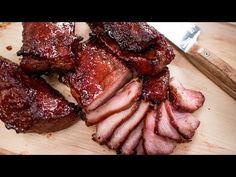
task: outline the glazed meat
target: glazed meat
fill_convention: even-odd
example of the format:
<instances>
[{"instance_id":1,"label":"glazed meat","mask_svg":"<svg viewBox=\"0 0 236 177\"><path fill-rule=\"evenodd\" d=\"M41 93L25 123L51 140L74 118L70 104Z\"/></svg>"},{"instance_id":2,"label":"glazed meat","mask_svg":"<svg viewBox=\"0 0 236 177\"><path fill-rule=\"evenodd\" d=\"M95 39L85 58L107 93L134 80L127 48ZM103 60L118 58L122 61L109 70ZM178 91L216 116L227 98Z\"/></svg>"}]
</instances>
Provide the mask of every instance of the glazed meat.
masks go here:
<instances>
[{"instance_id":1,"label":"glazed meat","mask_svg":"<svg viewBox=\"0 0 236 177\"><path fill-rule=\"evenodd\" d=\"M160 135L163 136L173 139L179 142L182 141L183 141L183 139L176 129L172 126L171 121L171 119L168 114L165 106L165 102L162 102L157 112L157 118L156 123L155 132Z\"/></svg>"},{"instance_id":2,"label":"glazed meat","mask_svg":"<svg viewBox=\"0 0 236 177\"><path fill-rule=\"evenodd\" d=\"M205 100L205 99L204 95L200 92L184 88L182 84L176 79L175 78L171 78L170 83L170 99L172 103L172 104L175 108L176 109L182 112L193 112L200 108L203 104Z\"/></svg>"},{"instance_id":3,"label":"glazed meat","mask_svg":"<svg viewBox=\"0 0 236 177\"><path fill-rule=\"evenodd\" d=\"M25 132L34 132L41 133L55 131L63 129L68 127L73 124L78 120L77 116L77 112L74 104L67 102L61 94L48 85L44 79L37 77L34 78L26 75L16 64L4 58L0 57L0 114L0 118L5 124L8 129L15 129L16 133Z\"/></svg>"},{"instance_id":4,"label":"glazed meat","mask_svg":"<svg viewBox=\"0 0 236 177\"><path fill-rule=\"evenodd\" d=\"M156 31L156 30L145 23L123 22L96 22L94 23L88 23L93 33L99 38L101 42L121 59L125 61L130 67L135 69L139 74L144 75L154 75L158 73L168 64L174 59L174 55L172 47L168 44L164 36Z\"/></svg>"},{"instance_id":5,"label":"glazed meat","mask_svg":"<svg viewBox=\"0 0 236 177\"><path fill-rule=\"evenodd\" d=\"M93 134L93 140L94 140L100 144L102 144L106 142L111 136L114 131L119 125L125 121L130 118L137 109L139 105L139 102L135 102L131 107L125 110L114 114L110 116L104 120L98 123L96 128L96 132L97 133Z\"/></svg>"},{"instance_id":6,"label":"glazed meat","mask_svg":"<svg viewBox=\"0 0 236 177\"><path fill-rule=\"evenodd\" d=\"M143 88L142 95L144 99L144 100L149 101L153 103L160 104L160 102L165 100L167 97L167 91L169 87L169 81L170 75L169 70L166 66L160 73L154 76L150 76L144 77Z\"/></svg>"},{"instance_id":7,"label":"glazed meat","mask_svg":"<svg viewBox=\"0 0 236 177\"><path fill-rule=\"evenodd\" d=\"M157 112L154 110L150 110L147 115L145 119L144 127L143 132L143 136L144 146L145 152L149 155L163 155L172 153L174 149L176 146L176 142L166 137L160 136L159 134L155 133L155 124L157 117Z\"/></svg>"},{"instance_id":8,"label":"glazed meat","mask_svg":"<svg viewBox=\"0 0 236 177\"><path fill-rule=\"evenodd\" d=\"M143 119L149 107L149 103L142 101L139 106L139 107L135 113L126 121L119 126L114 132L110 140L107 145L108 145L109 148L117 150L117 149L121 147L121 146L127 138L130 133Z\"/></svg>"},{"instance_id":9,"label":"glazed meat","mask_svg":"<svg viewBox=\"0 0 236 177\"><path fill-rule=\"evenodd\" d=\"M125 22L105 22L107 23L103 23L104 32L107 33L110 38L114 39L121 49L136 52L140 52L144 50L150 46L150 45L154 44L158 34L154 28L149 26L147 23L139 22L135 23Z\"/></svg>"},{"instance_id":10,"label":"glazed meat","mask_svg":"<svg viewBox=\"0 0 236 177\"><path fill-rule=\"evenodd\" d=\"M41 73L50 72L51 70L56 71L66 71L70 70L74 67L74 63L73 59L74 57L72 51L72 44L75 38L74 33L75 23L69 22L59 22L55 23L51 22L24 22L23 25L23 45L21 49L18 53L18 55L23 55L23 59L21 63L21 66L24 71L28 73L34 73L38 74Z\"/></svg>"},{"instance_id":11,"label":"glazed meat","mask_svg":"<svg viewBox=\"0 0 236 177\"><path fill-rule=\"evenodd\" d=\"M194 135L195 134L195 130L199 127L200 123L201 122L192 115L192 114L184 112L180 112L174 109L168 101L167 100L165 104L169 117L170 115L172 125L174 126L183 137L187 139L191 139Z\"/></svg>"},{"instance_id":12,"label":"glazed meat","mask_svg":"<svg viewBox=\"0 0 236 177\"><path fill-rule=\"evenodd\" d=\"M135 101L138 100L141 94L142 85L139 80L140 79L133 79L120 90L107 102L101 106L94 110L86 114L86 125L90 126L96 124L101 121L115 113L122 111L132 106Z\"/></svg>"},{"instance_id":13,"label":"glazed meat","mask_svg":"<svg viewBox=\"0 0 236 177\"><path fill-rule=\"evenodd\" d=\"M131 79L132 75L125 65L117 59L117 57L110 53L99 44L96 39L93 38L86 42L78 45L75 49L76 53L76 68L74 72L71 72L63 76L61 80L65 83L71 88L71 92L79 104L83 107L86 112L92 111L93 110L104 103L110 98L122 87Z\"/></svg>"},{"instance_id":14,"label":"glazed meat","mask_svg":"<svg viewBox=\"0 0 236 177\"><path fill-rule=\"evenodd\" d=\"M128 155L133 154L135 153L135 149L137 146L142 136L143 122L143 120L129 135L128 137L122 146L120 151L121 151L122 154Z\"/></svg>"},{"instance_id":15,"label":"glazed meat","mask_svg":"<svg viewBox=\"0 0 236 177\"><path fill-rule=\"evenodd\" d=\"M145 151L143 145L143 139L141 138L135 150L136 154L139 155L145 155Z\"/></svg>"}]
</instances>

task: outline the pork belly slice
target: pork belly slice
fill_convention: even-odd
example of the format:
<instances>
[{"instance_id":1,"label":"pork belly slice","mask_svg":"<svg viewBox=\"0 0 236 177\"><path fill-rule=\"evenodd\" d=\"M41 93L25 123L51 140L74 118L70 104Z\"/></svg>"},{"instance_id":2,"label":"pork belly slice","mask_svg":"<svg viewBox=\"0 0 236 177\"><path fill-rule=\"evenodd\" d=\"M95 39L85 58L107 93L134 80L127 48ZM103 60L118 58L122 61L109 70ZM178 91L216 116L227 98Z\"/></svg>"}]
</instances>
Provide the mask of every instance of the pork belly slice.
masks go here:
<instances>
[{"instance_id":1,"label":"pork belly slice","mask_svg":"<svg viewBox=\"0 0 236 177\"><path fill-rule=\"evenodd\" d=\"M23 45L21 49L18 53L18 55L23 55L23 60L20 65L27 73L33 73L31 74L39 73L48 72L52 70L57 71L66 71L71 70L74 66L74 56L72 52L72 44L75 38L74 32L75 24L74 22L24 22L23 25ZM38 67L39 62L43 65L48 67Z\"/></svg>"},{"instance_id":2,"label":"pork belly slice","mask_svg":"<svg viewBox=\"0 0 236 177\"><path fill-rule=\"evenodd\" d=\"M95 109L107 101L122 87L132 78L132 74L126 66L121 62L112 54L105 49L99 44L95 38L91 38L91 39L81 44L74 46L76 55L76 67L75 71L64 75L61 80L68 85L71 89L72 94L80 105L84 108L85 112L91 111Z\"/></svg>"},{"instance_id":3,"label":"pork belly slice","mask_svg":"<svg viewBox=\"0 0 236 177\"><path fill-rule=\"evenodd\" d=\"M190 139L194 136L195 132L195 130L199 127L200 123L201 122L192 115L193 114L188 113L180 112L176 110L172 107L168 101L166 101L165 106L170 118L171 118L171 122L172 124L184 138L189 139Z\"/></svg>"},{"instance_id":4,"label":"pork belly slice","mask_svg":"<svg viewBox=\"0 0 236 177\"><path fill-rule=\"evenodd\" d=\"M17 133L24 132L33 132L42 133L55 131L63 129L68 127L73 124L78 120L77 115L77 111L75 105L66 101L64 97L57 91L47 84L45 80L39 77L32 77L27 75L14 63L4 58L0 57L0 114L0 118L5 124L8 129L14 129Z\"/></svg>"},{"instance_id":5,"label":"pork belly slice","mask_svg":"<svg viewBox=\"0 0 236 177\"><path fill-rule=\"evenodd\" d=\"M131 107L123 111L113 114L104 120L98 123L96 128L96 132L97 133L93 134L93 140L99 143L100 144L104 144L111 136L114 131L119 125L125 121L130 118L137 109L139 105L139 102L135 102Z\"/></svg>"},{"instance_id":6,"label":"pork belly slice","mask_svg":"<svg viewBox=\"0 0 236 177\"><path fill-rule=\"evenodd\" d=\"M142 136L143 122L143 120L129 135L127 139L125 141L121 148L121 150L120 150L122 154L126 155L130 155L135 153L135 149L137 146Z\"/></svg>"},{"instance_id":7,"label":"pork belly slice","mask_svg":"<svg viewBox=\"0 0 236 177\"><path fill-rule=\"evenodd\" d=\"M148 76L144 77L143 87L142 94L144 100L149 101L155 104L159 104L167 98L167 91L169 87L169 83L170 73L168 68L166 66L160 73L154 76Z\"/></svg>"},{"instance_id":8,"label":"pork belly slice","mask_svg":"<svg viewBox=\"0 0 236 177\"><path fill-rule=\"evenodd\" d=\"M182 84L176 79L175 78L171 78L170 83L170 99L172 103L172 104L175 108L176 109L182 112L193 112L200 108L203 104L205 100L205 99L204 95L200 92L184 88Z\"/></svg>"},{"instance_id":9,"label":"pork belly slice","mask_svg":"<svg viewBox=\"0 0 236 177\"><path fill-rule=\"evenodd\" d=\"M158 109L157 114L157 115L155 131L158 134L162 136L170 138L179 142L182 141L183 141L183 139L176 129L172 126L171 121L171 119L168 114L166 109L165 104L163 101Z\"/></svg>"},{"instance_id":10,"label":"pork belly slice","mask_svg":"<svg viewBox=\"0 0 236 177\"><path fill-rule=\"evenodd\" d=\"M142 137L139 141L139 142L135 150L137 156L138 155L145 155L145 151L143 145L143 141Z\"/></svg>"},{"instance_id":11,"label":"pork belly slice","mask_svg":"<svg viewBox=\"0 0 236 177\"><path fill-rule=\"evenodd\" d=\"M153 27L149 26L147 23L123 22L91 22L87 24L100 40L110 51L114 53L121 59L126 62L129 66L142 75L154 75L158 73L168 64L174 59L174 54L173 49L167 42L164 36L156 31Z\"/></svg>"},{"instance_id":12,"label":"pork belly slice","mask_svg":"<svg viewBox=\"0 0 236 177\"><path fill-rule=\"evenodd\" d=\"M141 122L145 115L149 107L149 103L142 101L139 106L138 110L126 121L117 128L114 132L110 140L107 144L110 149L114 149L115 150L119 149L127 138L131 131Z\"/></svg>"},{"instance_id":13,"label":"pork belly slice","mask_svg":"<svg viewBox=\"0 0 236 177\"><path fill-rule=\"evenodd\" d=\"M144 146L145 152L149 155L166 155L172 153L176 146L176 142L166 137L161 136L155 133L155 125L157 117L157 112L154 110L150 110L146 116L144 124L143 135Z\"/></svg>"},{"instance_id":14,"label":"pork belly slice","mask_svg":"<svg viewBox=\"0 0 236 177\"><path fill-rule=\"evenodd\" d=\"M120 90L107 102L93 111L90 112L86 114L86 119L85 117L86 123L86 125L89 126L97 124L99 122L100 122L109 116L111 116L111 115L124 110L128 108L140 97L141 93L142 85L139 79L138 80L137 78L132 80L127 84Z\"/></svg>"}]
</instances>

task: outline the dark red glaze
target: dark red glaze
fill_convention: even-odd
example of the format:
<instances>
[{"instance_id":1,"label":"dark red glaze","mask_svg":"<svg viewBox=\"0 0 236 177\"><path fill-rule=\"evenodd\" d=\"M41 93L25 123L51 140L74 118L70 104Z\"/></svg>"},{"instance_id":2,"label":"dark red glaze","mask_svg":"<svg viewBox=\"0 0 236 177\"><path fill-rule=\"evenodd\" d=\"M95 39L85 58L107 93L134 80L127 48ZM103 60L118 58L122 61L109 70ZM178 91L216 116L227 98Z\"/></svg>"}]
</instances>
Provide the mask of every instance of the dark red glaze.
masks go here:
<instances>
[{"instance_id":1,"label":"dark red glaze","mask_svg":"<svg viewBox=\"0 0 236 177\"><path fill-rule=\"evenodd\" d=\"M155 75L158 73L167 65L174 59L174 54L173 49L167 42L164 36L156 31L155 29L149 26L145 23L123 23L121 22L113 24L112 29L113 29L112 33L108 31L104 28L111 23L106 22L100 23L102 22L96 22L94 23L88 23L91 29L97 36L105 45L110 51L114 53L121 59L127 62L128 65L136 70L139 74L144 75ZM126 28L132 31L125 32L125 34L129 33L134 35L128 35L118 38L124 40L119 42L110 36L115 33L115 29L121 36L121 26L125 25L122 28ZM138 46L139 44L143 50L126 50L124 46L128 46L132 42ZM144 36L148 36L147 32L151 35L150 40L143 40ZM142 29L144 25L146 30L134 30L137 28ZM119 26L116 29L115 26ZM130 28L126 27L130 25ZM136 28L132 28L133 25ZM142 36L141 39L138 36ZM140 39L141 42L137 40Z\"/></svg>"},{"instance_id":2,"label":"dark red glaze","mask_svg":"<svg viewBox=\"0 0 236 177\"><path fill-rule=\"evenodd\" d=\"M105 22L107 23L103 23L105 32L112 38L116 41L122 50L124 50L136 52L140 52L144 50L154 43L157 36L156 30L145 23L141 22L134 23L130 22Z\"/></svg>"},{"instance_id":3,"label":"dark red glaze","mask_svg":"<svg viewBox=\"0 0 236 177\"><path fill-rule=\"evenodd\" d=\"M46 83L44 79L37 77L32 77L28 76L14 63L1 57L0 58L0 118L5 124L7 128L15 129L17 133L24 132L36 132L40 133L45 132L56 131L67 127L78 121L76 111L74 104L67 102L61 94Z\"/></svg>"},{"instance_id":4,"label":"dark red glaze","mask_svg":"<svg viewBox=\"0 0 236 177\"><path fill-rule=\"evenodd\" d=\"M170 73L168 68L166 66L160 73L154 76L148 76L144 78L142 95L143 97L146 101L150 101L154 103L158 104L163 101L167 98L167 93L169 85Z\"/></svg>"},{"instance_id":5,"label":"dark red glaze","mask_svg":"<svg viewBox=\"0 0 236 177\"><path fill-rule=\"evenodd\" d=\"M48 67L43 69L45 72L50 70L61 71L66 71L72 69L74 65L74 61L73 60L74 56L71 50L72 44L75 38L74 34L75 22L59 22L55 23L51 22L24 22L23 25L23 45L21 49L18 53L18 55L29 56L35 56L34 60L35 59L40 60L40 62L44 62L49 63ZM36 62L32 61L32 62L32 66L35 69L25 70L27 71L37 72L37 68L41 71L42 68L38 68L33 65ZM26 62L21 62L22 69L29 69L29 67L23 66L31 61ZM27 60L31 60L31 57L26 57Z\"/></svg>"},{"instance_id":6,"label":"dark red glaze","mask_svg":"<svg viewBox=\"0 0 236 177\"><path fill-rule=\"evenodd\" d=\"M111 53L106 51L106 49L99 44L96 39L91 39L84 43L78 45L76 51L76 67L75 72L71 72L65 75L62 79L62 81L70 86L72 94L81 105L86 108L90 105L97 99L107 93L111 91L110 89L115 85L113 84L118 84L117 88L114 89L112 94L114 95L116 91L124 85L131 77L131 72L126 68L124 64L118 60L116 56ZM98 106L92 106L91 110ZM107 98L101 101L104 102Z\"/></svg>"}]
</instances>

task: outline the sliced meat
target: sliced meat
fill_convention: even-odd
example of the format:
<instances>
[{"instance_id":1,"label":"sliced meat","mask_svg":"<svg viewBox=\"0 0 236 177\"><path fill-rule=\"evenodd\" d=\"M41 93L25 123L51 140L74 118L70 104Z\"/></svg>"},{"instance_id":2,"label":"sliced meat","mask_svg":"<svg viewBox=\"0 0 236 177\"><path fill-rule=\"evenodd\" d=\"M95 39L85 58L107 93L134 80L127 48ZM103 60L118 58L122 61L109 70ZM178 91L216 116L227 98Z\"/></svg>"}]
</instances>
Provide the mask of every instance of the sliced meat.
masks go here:
<instances>
[{"instance_id":1,"label":"sliced meat","mask_svg":"<svg viewBox=\"0 0 236 177\"><path fill-rule=\"evenodd\" d=\"M23 25L23 45L21 49L18 53L18 55L23 55L23 60L21 63L22 68L28 73L40 73L47 72L52 70L59 71L64 71L71 70L74 66L74 62L73 60L74 56L72 52L72 44L75 38L74 34L75 22L56 22L58 23L50 22L24 22ZM38 63L41 63L40 66L48 66L46 67L38 67Z\"/></svg>"},{"instance_id":2,"label":"sliced meat","mask_svg":"<svg viewBox=\"0 0 236 177\"><path fill-rule=\"evenodd\" d=\"M25 132L33 132L42 133L60 130L66 128L74 123L78 120L77 116L77 112L74 104L67 102L61 94L46 83L44 79L37 77L31 77L27 75L14 63L4 58L0 57L0 114L0 118L5 124L8 129L15 129L16 133Z\"/></svg>"},{"instance_id":3,"label":"sliced meat","mask_svg":"<svg viewBox=\"0 0 236 177\"><path fill-rule=\"evenodd\" d=\"M130 155L135 153L135 149L137 146L142 136L143 122L143 121L129 134L128 138L125 141L121 148L121 153L125 155Z\"/></svg>"},{"instance_id":4,"label":"sliced meat","mask_svg":"<svg viewBox=\"0 0 236 177\"><path fill-rule=\"evenodd\" d=\"M179 142L183 139L176 129L172 126L170 117L169 116L166 109L165 104L166 103L162 102L159 108L159 111L157 112L157 116L155 132L160 135L166 137L173 139Z\"/></svg>"},{"instance_id":5,"label":"sliced meat","mask_svg":"<svg viewBox=\"0 0 236 177\"><path fill-rule=\"evenodd\" d=\"M100 122L109 116L113 114L124 110L128 108L140 97L141 93L142 85L139 79L134 79L131 81L122 88L122 89L117 92L115 96L114 96L107 102L93 111L92 111L87 114L86 115L86 125L89 126L96 124L99 122Z\"/></svg>"},{"instance_id":6,"label":"sliced meat","mask_svg":"<svg viewBox=\"0 0 236 177\"><path fill-rule=\"evenodd\" d=\"M131 107L125 110L114 114L110 116L104 120L98 123L96 128L96 132L97 133L93 134L93 140L94 140L100 144L102 144L106 142L112 135L112 134L117 127L122 123L131 117L133 114L137 109L139 105L139 102L135 102Z\"/></svg>"},{"instance_id":7,"label":"sliced meat","mask_svg":"<svg viewBox=\"0 0 236 177\"><path fill-rule=\"evenodd\" d=\"M88 23L92 31L111 52L116 54L119 58L126 62L130 67L135 69L139 74L144 75L154 75L158 73L168 64L174 59L174 54L173 49L167 42L164 36L157 32L156 30L145 23L123 22L112 22L114 23L106 22L97 22L93 23ZM129 45L131 47L125 47ZM122 32L125 30L124 34ZM132 43L132 45L129 44Z\"/></svg>"},{"instance_id":8,"label":"sliced meat","mask_svg":"<svg viewBox=\"0 0 236 177\"><path fill-rule=\"evenodd\" d=\"M93 110L107 101L122 87L132 78L132 74L129 70L123 63L118 60L116 56L108 52L99 44L95 38L93 38L84 43L80 44L76 47L74 46L76 53L76 68L74 72L71 72L63 76L61 80L68 85L71 89L72 94L80 105L83 107L86 112Z\"/></svg>"},{"instance_id":9,"label":"sliced meat","mask_svg":"<svg viewBox=\"0 0 236 177\"><path fill-rule=\"evenodd\" d=\"M142 94L143 98L147 101L151 101L152 103L159 104L167 98L167 91L169 87L169 83L170 73L168 68L166 66L160 73L154 76L150 76L144 77L143 88Z\"/></svg>"},{"instance_id":10,"label":"sliced meat","mask_svg":"<svg viewBox=\"0 0 236 177\"><path fill-rule=\"evenodd\" d=\"M172 103L172 104L175 108L176 109L182 112L193 112L200 108L203 104L205 100L205 99L204 95L200 92L184 88L182 84L176 79L175 78L171 78L170 83L170 99Z\"/></svg>"},{"instance_id":11,"label":"sliced meat","mask_svg":"<svg viewBox=\"0 0 236 177\"><path fill-rule=\"evenodd\" d=\"M140 105L139 106L138 110L126 121L117 128L114 132L110 140L107 145L108 145L109 148L117 150L117 149L121 147L121 146L127 138L131 131L141 122L145 115L149 107L149 103L142 101Z\"/></svg>"},{"instance_id":12,"label":"sliced meat","mask_svg":"<svg viewBox=\"0 0 236 177\"><path fill-rule=\"evenodd\" d=\"M145 155L145 151L143 145L143 139L141 138L137 146L135 152L136 150L136 155Z\"/></svg>"},{"instance_id":13,"label":"sliced meat","mask_svg":"<svg viewBox=\"0 0 236 177\"><path fill-rule=\"evenodd\" d=\"M145 151L148 155L164 155L172 153L174 149L176 146L176 142L166 137L161 136L155 133L155 124L157 117L157 112L154 110L150 110L146 116L144 125L143 134L144 147Z\"/></svg>"},{"instance_id":14,"label":"sliced meat","mask_svg":"<svg viewBox=\"0 0 236 177\"><path fill-rule=\"evenodd\" d=\"M200 123L201 122L192 115L193 114L188 113L180 112L176 110L172 107L168 101L165 103L166 109L171 119L171 122L172 124L184 138L189 139L190 139L194 136L195 132L195 130L199 127Z\"/></svg>"}]
</instances>

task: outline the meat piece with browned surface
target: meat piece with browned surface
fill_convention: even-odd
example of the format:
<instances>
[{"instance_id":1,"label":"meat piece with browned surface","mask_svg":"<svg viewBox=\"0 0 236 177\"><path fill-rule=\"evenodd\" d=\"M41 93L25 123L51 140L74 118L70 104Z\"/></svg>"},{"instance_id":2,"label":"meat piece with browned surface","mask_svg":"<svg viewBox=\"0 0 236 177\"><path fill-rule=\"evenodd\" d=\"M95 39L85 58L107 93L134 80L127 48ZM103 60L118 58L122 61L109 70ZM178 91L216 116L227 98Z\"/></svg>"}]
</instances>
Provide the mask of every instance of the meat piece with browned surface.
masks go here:
<instances>
[{"instance_id":1,"label":"meat piece with browned surface","mask_svg":"<svg viewBox=\"0 0 236 177\"><path fill-rule=\"evenodd\" d=\"M169 154L173 152L176 146L176 142L168 138L155 133L155 124L157 117L157 112L154 110L150 110L147 115L145 119L143 133L144 148L146 153L149 155L162 155Z\"/></svg>"},{"instance_id":2,"label":"meat piece with browned surface","mask_svg":"<svg viewBox=\"0 0 236 177\"><path fill-rule=\"evenodd\" d=\"M100 144L102 144L106 142L112 135L112 134L117 127L132 116L137 109L139 105L139 102L135 102L131 107L127 109L117 113L113 114L97 124L96 128L96 132L97 133L93 134L93 140L94 140Z\"/></svg>"},{"instance_id":3,"label":"meat piece with browned surface","mask_svg":"<svg viewBox=\"0 0 236 177\"><path fill-rule=\"evenodd\" d=\"M204 96L201 92L189 89L184 88L182 84L175 78L174 77L170 79L170 84L169 82L170 88L170 99L175 109L182 112L193 112L197 110L203 105L205 101L205 97Z\"/></svg>"},{"instance_id":4,"label":"meat piece with browned surface","mask_svg":"<svg viewBox=\"0 0 236 177\"><path fill-rule=\"evenodd\" d=\"M84 108L85 112L88 112L93 110L107 101L122 87L132 78L132 74L129 70L123 63L118 60L116 56L110 53L99 44L95 38L75 46L76 57L75 62L75 71L70 72L64 75L61 80L65 83L71 88L71 92L79 104Z\"/></svg>"},{"instance_id":5,"label":"meat piece with browned surface","mask_svg":"<svg viewBox=\"0 0 236 177\"><path fill-rule=\"evenodd\" d=\"M21 49L18 53L18 55L23 55L23 59L20 65L25 72L32 74L42 74L46 72L57 71L67 71L73 69L74 65L74 59L73 61L74 56L72 52L72 44L75 38L74 32L75 28L75 22L24 22L23 25L23 45Z\"/></svg>"},{"instance_id":6,"label":"meat piece with browned surface","mask_svg":"<svg viewBox=\"0 0 236 177\"><path fill-rule=\"evenodd\" d=\"M125 110L133 105L139 98L141 94L142 85L139 79L133 79L121 89L109 100L107 102L96 109L86 114L86 125L90 126L93 125L94 125L102 121L108 117L112 115L121 111Z\"/></svg>"},{"instance_id":7,"label":"meat piece with browned surface","mask_svg":"<svg viewBox=\"0 0 236 177\"><path fill-rule=\"evenodd\" d=\"M149 101L156 104L159 104L167 98L167 92L169 87L169 83L170 73L168 68L166 66L161 72L154 76L148 76L144 77L143 88L142 95L144 99L144 100Z\"/></svg>"},{"instance_id":8,"label":"meat piece with browned surface","mask_svg":"<svg viewBox=\"0 0 236 177\"><path fill-rule=\"evenodd\" d=\"M174 58L173 48L168 44L164 36L156 31L154 28L143 22L89 22L88 24L93 32L99 38L101 42L121 59L126 62L130 67L135 69L139 74L144 75L154 75L160 72L165 66L171 62Z\"/></svg>"},{"instance_id":9,"label":"meat piece with browned surface","mask_svg":"<svg viewBox=\"0 0 236 177\"><path fill-rule=\"evenodd\" d=\"M43 79L39 77L31 77L27 75L14 63L1 57L0 58L0 118L5 124L8 129L15 129L16 133L27 132L33 132L42 133L55 131L63 129L68 127L73 124L78 120L76 108L75 108L74 104L68 102L64 98L59 92L55 90Z\"/></svg>"}]
</instances>

